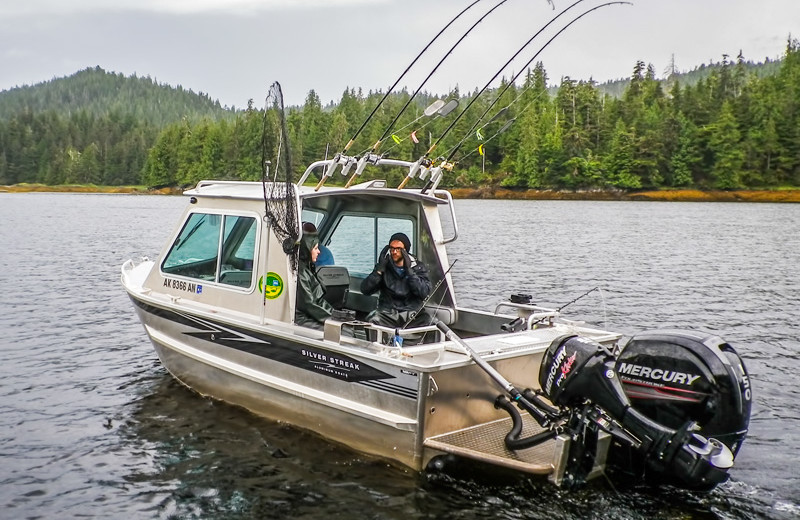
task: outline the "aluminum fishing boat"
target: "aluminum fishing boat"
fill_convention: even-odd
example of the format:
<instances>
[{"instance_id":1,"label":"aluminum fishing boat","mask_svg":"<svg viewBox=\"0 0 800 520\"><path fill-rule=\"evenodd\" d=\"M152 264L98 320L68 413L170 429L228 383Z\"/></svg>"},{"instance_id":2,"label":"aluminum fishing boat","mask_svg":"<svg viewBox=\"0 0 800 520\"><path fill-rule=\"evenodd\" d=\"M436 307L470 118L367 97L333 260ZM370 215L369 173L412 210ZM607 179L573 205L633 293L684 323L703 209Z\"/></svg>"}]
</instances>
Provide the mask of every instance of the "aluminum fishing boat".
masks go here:
<instances>
[{"instance_id":1,"label":"aluminum fishing boat","mask_svg":"<svg viewBox=\"0 0 800 520\"><path fill-rule=\"evenodd\" d=\"M566 319L560 310L536 306L529 295L511 293L490 312L461 307L451 276L447 245L459 236L452 195L438 187L444 175L454 169L460 147L474 134L483 145L514 123L510 107L528 89L490 117L493 108L545 47L567 28L593 11L626 2L612 1L583 9L579 0L559 11L516 51L457 116L416 162L390 158L380 144L389 136L400 145L398 122L428 79L422 81L374 145L358 155L349 151L402 77L441 34L477 3L473 1L447 23L391 86L340 153L309 165L295 181L280 85L274 83L267 97L262 136L262 182L203 181L186 193L189 204L159 257L124 263L121 280L164 366L179 380L200 393L303 428L362 452L422 471L451 458L468 459L547 477L558 485L577 485L612 468L654 481L668 481L687 488L707 490L726 480L748 428L752 395L746 368L733 348L718 336L692 331L643 332L628 338ZM422 326L389 328L365 322L378 300L360 289L393 234L399 231L408 236L411 253L428 267L433 289L414 314L431 316ZM319 331L296 323L299 248L305 222L313 223L334 261L315 272L334 311ZM499 75L535 38L572 9L584 10L567 21L499 91L458 144L439 158L432 153ZM458 106L459 99L435 101L403 129L425 117L444 117ZM496 1L445 53L428 78L478 24L507 1ZM395 189L379 178L389 169L399 168L404 179ZM324 186L337 170L349 177L342 187ZM491 137L488 124L507 120ZM371 180L356 182L361 176L369 167ZM405 188L423 180L422 189ZM408 136L418 144L417 129Z\"/></svg>"},{"instance_id":2,"label":"aluminum fishing boat","mask_svg":"<svg viewBox=\"0 0 800 520\"><path fill-rule=\"evenodd\" d=\"M337 157L312 164L296 183L203 181L186 192L187 208L158 257L127 261L122 267L122 283L163 365L173 376L197 392L313 432L359 451L422 471L446 457L466 458L529 473L546 475L557 484L582 482L602 473L609 461L626 459L626 470L666 478L690 488L709 488L725 480L747 430L751 395L744 365L729 344L712 335L677 331L638 334L630 338L565 319L557 309L536 306L527 295L511 294L490 313L461 307L449 270L447 244L457 239L458 227L451 194L432 185L424 189L396 189L377 179L348 187L306 186L312 172L325 172L348 160ZM363 321L378 301L359 289L391 235L400 230L411 239L411 252L428 266L434 290L423 306L433 318L429 326L407 329L386 328ZM297 298L297 247L305 221L315 223L322 244L331 251L335 264L319 267L318 276L335 311L319 331L293 323ZM370 164L413 171L417 163L373 157ZM282 215L290 223L281 225L269 216L273 204L297 208ZM396 339L413 335L426 338L413 346Z\"/></svg>"}]
</instances>

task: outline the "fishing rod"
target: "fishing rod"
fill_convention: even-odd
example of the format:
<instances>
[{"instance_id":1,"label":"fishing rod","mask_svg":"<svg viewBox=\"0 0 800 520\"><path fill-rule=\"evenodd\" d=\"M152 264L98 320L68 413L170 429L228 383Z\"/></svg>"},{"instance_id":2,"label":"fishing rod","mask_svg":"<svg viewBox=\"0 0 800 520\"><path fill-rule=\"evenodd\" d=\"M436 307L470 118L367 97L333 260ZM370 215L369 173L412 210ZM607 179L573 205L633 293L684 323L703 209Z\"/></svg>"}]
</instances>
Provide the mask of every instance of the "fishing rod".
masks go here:
<instances>
[{"instance_id":1,"label":"fishing rod","mask_svg":"<svg viewBox=\"0 0 800 520\"><path fill-rule=\"evenodd\" d=\"M548 27L564 14L584 0L578 0L550 19L550 21L542 27L524 44L511 57L473 98L465 108L447 128L421 158L413 164L406 176L398 187L398 189L403 189L410 180L420 171L420 178L424 178L431 170L433 162L430 158L431 154L441 141L452 129L455 125L481 95L497 77L532 41ZM446 158L442 157L443 162L443 166L439 167L437 174L431 174L431 180L428 181L422 191L423 193L427 191L431 184L435 175L441 175L441 168L447 168L452 169L452 164L448 165L449 161L452 157ZM553 9L555 4L549 2ZM359 172L357 170L353 177ZM380 140L376 145L380 145Z\"/></svg>"},{"instance_id":2,"label":"fishing rod","mask_svg":"<svg viewBox=\"0 0 800 520\"><path fill-rule=\"evenodd\" d=\"M369 148L357 156L342 156L340 153L335 160L343 164L342 175L346 177L351 167L356 166L355 172L347 181L344 187L345 189L349 188L357 176L361 175L367 163L377 164L377 160L385 156L385 153L380 155L369 153ZM453 99L442 106L438 105L444 101L438 100L424 110L424 114L411 123L411 124L428 115L435 115L439 117L444 117L454 110L458 105L457 99ZM318 185L317 190L323 184L327 177L332 174L332 170L338 162L334 162L325 172ZM391 135L396 142L395 146L399 145L401 141L397 136ZM416 129L411 135L416 142L415 134L420 129ZM420 128L423 128L433 121L432 119ZM438 107L438 110L433 110Z\"/></svg>"},{"instance_id":3,"label":"fishing rod","mask_svg":"<svg viewBox=\"0 0 800 520\"><path fill-rule=\"evenodd\" d=\"M410 314L408 319L403 326L402 329L405 329L409 324L419 313L423 309L427 303L436 292L441 285L446 279L447 275L459 259L455 259L453 262L444 273L442 277L439 281L434 287L429 294L423 301L418 309ZM444 297L444 294L441 296Z\"/></svg>"},{"instance_id":4,"label":"fishing rod","mask_svg":"<svg viewBox=\"0 0 800 520\"><path fill-rule=\"evenodd\" d=\"M553 17L543 26L525 43L515 52L512 56L490 79L486 84L473 98L467 106L445 130L430 147L426 152L423 157L418 160L398 187L398 189L403 189L409 180L416 175L417 171L421 171L421 178L425 177L433 165L430 155L442 140L452 129L455 125L466 113L474 103L497 77L533 40L560 17L584 0L578 0ZM423 193L431 185L430 180L423 189ZM435 176L432 174L431 179ZM443 167L447 167L446 163Z\"/></svg>"},{"instance_id":5,"label":"fishing rod","mask_svg":"<svg viewBox=\"0 0 800 520\"><path fill-rule=\"evenodd\" d=\"M478 25L494 11L509 0L500 0L497 4L485 13L457 40L429 73L409 98L405 104L398 112L395 117L387 127L383 134L373 146L373 152L376 152L378 148L391 131L392 127L396 124L398 120L418 93L447 58L451 55L454 50L472 31Z\"/></svg>"},{"instance_id":6,"label":"fishing rod","mask_svg":"<svg viewBox=\"0 0 800 520\"><path fill-rule=\"evenodd\" d=\"M509 0L501 0L480 17L452 46L420 84L387 127L383 134L373 146L372 153L365 152L360 159L345 156L355 139L363 130L367 123L373 116L395 86L399 83L400 77L376 106L344 149L330 164L314 190L319 190L328 178L333 174L338 164L344 164L343 175L347 174L352 166L356 165L356 170L348 180L344 188L349 187L358 175L360 175L368 162L375 163L378 158L375 154L383 141L389 134L392 128L425 84L452 53L455 49L472 31L479 24L495 10ZM422 52L426 50L440 34L468 9L477 3L477 0L460 13L444 28L434 38ZM401 79L411 66L411 64L401 76ZM412 64L416 62L422 53L419 54ZM548 0L549 4L554 7L552 0Z\"/></svg>"},{"instance_id":7,"label":"fishing rod","mask_svg":"<svg viewBox=\"0 0 800 520\"><path fill-rule=\"evenodd\" d=\"M501 0L487 11L476 21L461 36L450 48L415 90L387 127L383 134L375 143L372 148L371 153L375 154L385 138L390 134L393 127L419 92L447 58L449 57L458 45L487 17L498 8L509 0ZM357 176L363 172L364 167L369 159L369 154L365 152L364 156L358 162L358 166L345 185L346 188L350 186ZM331 175L338 161L334 161L325 173L319 183L317 189L322 186L327 177ZM367 121L371 118L377 109L377 107L368 118ZM351 143L348 143L343 154L347 151ZM350 161L345 161L346 168ZM366 125L366 121L362 125L362 129Z\"/></svg>"},{"instance_id":8,"label":"fishing rod","mask_svg":"<svg viewBox=\"0 0 800 520\"><path fill-rule=\"evenodd\" d=\"M327 178L332 174L334 169L338 163L338 159L347 152L372 118L401 80L416 63L420 58L441 35L466 12L482 0L474 0L451 19L428 43L417 55L389 88L381 99L351 138L340 153L335 156L333 160L315 188L315 190L319 190L322 186ZM352 161L347 160L345 165L352 166Z\"/></svg>"},{"instance_id":9,"label":"fishing rod","mask_svg":"<svg viewBox=\"0 0 800 520\"><path fill-rule=\"evenodd\" d=\"M466 139L477 126L480 121L494 106L516 80L539 55L544 49L551 42L572 24L587 14L602 7L614 4L622 4L633 5L629 2L625 1L617 1L599 5L581 14L560 30L541 47L537 52L520 70L508 83L500 92L495 99L486 109L476 121L471 129L466 133L465 138L460 141L456 147L451 150L446 160L448 161L452 159L457 151Z\"/></svg>"},{"instance_id":10,"label":"fishing rod","mask_svg":"<svg viewBox=\"0 0 800 520\"><path fill-rule=\"evenodd\" d=\"M555 311L557 314L565 308L582 299L590 294L595 291L599 290L599 286L596 286L570 301L557 308ZM531 327L534 325L539 323L548 318L548 316L543 317L529 324Z\"/></svg>"},{"instance_id":11,"label":"fishing rod","mask_svg":"<svg viewBox=\"0 0 800 520\"><path fill-rule=\"evenodd\" d=\"M459 18L467 11L482 0L475 0L467 6L448 22L430 41L420 52L397 79L389 88L382 98L352 137L343 149L342 154L346 153L371 119L375 114L379 108L402 79L419 59L438 38Z\"/></svg>"},{"instance_id":12,"label":"fishing rod","mask_svg":"<svg viewBox=\"0 0 800 520\"><path fill-rule=\"evenodd\" d=\"M486 90L510 63L537 37L552 24L565 14L576 6L585 0L577 0L572 4L565 8L553 17L544 25L529 39L507 60L487 82L484 86L473 98L467 106L445 130L439 138L433 144L426 153L428 157L442 140L452 129L455 125L466 113L475 102ZM526 68L522 67L523 71Z\"/></svg>"},{"instance_id":13,"label":"fishing rod","mask_svg":"<svg viewBox=\"0 0 800 520\"><path fill-rule=\"evenodd\" d=\"M426 153L423 159L429 161L430 154L453 127L504 69L519 55L530 42L552 23L583 0L579 0L563 10L552 19L519 49L489 81L470 102L467 106L442 134ZM570 26L585 16L598 9L612 5L633 5L626 1L614 1L604 3L589 9L575 17L547 41L526 64L522 66L520 72L516 74L483 115L488 112L519 76L542 51ZM440 182L442 169L451 170L454 165L450 162L459 148L455 147L447 157L442 157L436 169L422 191L423 193ZM469 135L474 130L475 124L468 133Z\"/></svg>"}]
</instances>

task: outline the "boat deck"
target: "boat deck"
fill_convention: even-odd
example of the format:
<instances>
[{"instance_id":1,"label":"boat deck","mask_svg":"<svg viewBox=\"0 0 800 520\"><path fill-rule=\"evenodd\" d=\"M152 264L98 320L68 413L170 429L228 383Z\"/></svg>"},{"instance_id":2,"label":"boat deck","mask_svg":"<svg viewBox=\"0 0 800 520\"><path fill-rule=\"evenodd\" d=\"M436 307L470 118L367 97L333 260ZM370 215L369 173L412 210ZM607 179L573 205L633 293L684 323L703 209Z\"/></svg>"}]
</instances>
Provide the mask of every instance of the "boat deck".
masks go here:
<instances>
[{"instance_id":1,"label":"boat deck","mask_svg":"<svg viewBox=\"0 0 800 520\"><path fill-rule=\"evenodd\" d=\"M423 442L426 447L455 455L534 474L551 474L555 466L556 440L550 440L531 448L512 452L505 446L504 439L512 426L511 417L497 420L429 438ZM527 414L522 414L523 422L523 429L520 437L525 438L544 430Z\"/></svg>"}]
</instances>

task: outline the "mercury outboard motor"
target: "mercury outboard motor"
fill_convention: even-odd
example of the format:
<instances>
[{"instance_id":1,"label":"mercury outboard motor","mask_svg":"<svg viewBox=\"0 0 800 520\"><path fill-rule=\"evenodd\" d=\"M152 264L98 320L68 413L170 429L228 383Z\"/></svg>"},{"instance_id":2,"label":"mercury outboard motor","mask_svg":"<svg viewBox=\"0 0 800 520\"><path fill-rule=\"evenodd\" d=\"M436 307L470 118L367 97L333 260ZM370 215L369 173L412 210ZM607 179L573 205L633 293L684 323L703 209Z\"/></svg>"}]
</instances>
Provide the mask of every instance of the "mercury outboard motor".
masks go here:
<instances>
[{"instance_id":1,"label":"mercury outboard motor","mask_svg":"<svg viewBox=\"0 0 800 520\"><path fill-rule=\"evenodd\" d=\"M629 447L648 471L668 478L685 487L695 489L709 489L728 479L728 470L733 464L733 454L727 446L718 440L700 435L696 422L689 420L679 427L672 428L658 422L633 407L626 394L616 368L617 361L610 349L592 340L577 336L564 336L553 341L545 353L540 369L539 382L544 393L554 405L571 410L572 417L567 424L576 438L581 438L584 445L593 441L584 437L587 426L611 434L618 443ZM583 464L579 457L569 457L578 464Z\"/></svg>"},{"instance_id":2,"label":"mercury outboard motor","mask_svg":"<svg viewBox=\"0 0 800 520\"><path fill-rule=\"evenodd\" d=\"M655 422L674 429L692 420L697 423L703 436L712 437L724 443L736 455L747 433L751 410L751 391L748 373L743 362L734 349L720 337L693 331L656 331L637 334L622 342L615 368L621 379L623 388L633 407Z\"/></svg>"}]
</instances>

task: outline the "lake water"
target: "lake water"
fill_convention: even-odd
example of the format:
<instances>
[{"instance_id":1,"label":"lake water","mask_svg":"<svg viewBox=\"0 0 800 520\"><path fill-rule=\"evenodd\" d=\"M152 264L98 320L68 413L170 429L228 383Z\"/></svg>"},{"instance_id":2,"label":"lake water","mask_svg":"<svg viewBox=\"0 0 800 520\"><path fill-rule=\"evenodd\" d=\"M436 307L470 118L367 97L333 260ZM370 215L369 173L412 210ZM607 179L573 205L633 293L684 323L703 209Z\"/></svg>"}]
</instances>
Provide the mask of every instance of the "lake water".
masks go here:
<instances>
[{"instance_id":1,"label":"lake water","mask_svg":"<svg viewBox=\"0 0 800 520\"><path fill-rule=\"evenodd\" d=\"M626 333L657 327L701 328L719 334L736 347L750 371L755 396L750 431L728 482L709 494L650 489L631 483L596 481L579 491L558 490L540 479L521 476L499 479L466 471L462 474L422 475L398 469L292 428L201 397L174 381L159 363L119 282L119 266L129 257L155 256L175 225L186 198L162 196L0 193L0 518L327 518L417 519L452 518L563 519L568 518L701 519L800 518L800 485L796 476L800 456L800 341L800 205L630 202L457 201L460 237L449 249L461 305L489 310L513 292L531 293L539 304L560 306L595 287L601 288L566 308L567 315Z\"/></svg>"}]
</instances>

